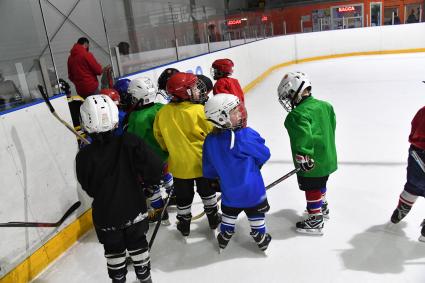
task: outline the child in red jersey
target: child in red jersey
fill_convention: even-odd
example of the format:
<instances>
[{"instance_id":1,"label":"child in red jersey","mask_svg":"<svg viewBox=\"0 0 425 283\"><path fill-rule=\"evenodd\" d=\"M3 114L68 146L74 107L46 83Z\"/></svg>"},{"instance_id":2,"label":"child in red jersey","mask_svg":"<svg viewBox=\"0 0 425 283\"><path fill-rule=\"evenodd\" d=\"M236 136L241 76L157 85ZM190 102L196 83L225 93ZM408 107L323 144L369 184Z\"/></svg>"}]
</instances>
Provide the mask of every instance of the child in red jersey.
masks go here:
<instances>
[{"instance_id":1,"label":"child in red jersey","mask_svg":"<svg viewBox=\"0 0 425 283\"><path fill-rule=\"evenodd\" d=\"M213 88L213 94L224 93L232 94L238 97L240 101L244 104L244 94L242 89L237 79L231 78L228 76L232 75L233 71L234 64L232 60L228 59L218 59L213 62L211 70L211 74L216 82Z\"/></svg>"},{"instance_id":2,"label":"child in red jersey","mask_svg":"<svg viewBox=\"0 0 425 283\"><path fill-rule=\"evenodd\" d=\"M399 203L397 207L394 211L391 217L391 222L395 224L399 223L410 211L413 205L419 196L425 197L425 107L422 107L416 114L411 123L412 127L409 139L410 144L407 171L407 180L403 190L399 198ZM421 235L419 239L420 241L425 242L425 219L422 223Z\"/></svg>"}]
</instances>

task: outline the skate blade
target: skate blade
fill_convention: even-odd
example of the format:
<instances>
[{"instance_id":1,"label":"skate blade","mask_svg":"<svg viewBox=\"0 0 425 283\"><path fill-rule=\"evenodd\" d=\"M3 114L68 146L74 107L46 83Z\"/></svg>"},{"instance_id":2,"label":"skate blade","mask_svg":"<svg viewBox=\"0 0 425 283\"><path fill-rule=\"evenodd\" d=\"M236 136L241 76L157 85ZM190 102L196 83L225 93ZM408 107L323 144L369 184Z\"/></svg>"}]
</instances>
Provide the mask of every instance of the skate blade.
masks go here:
<instances>
[{"instance_id":1,"label":"skate blade","mask_svg":"<svg viewBox=\"0 0 425 283\"><path fill-rule=\"evenodd\" d=\"M425 244L425 236L422 236L422 235L417 239L421 242L424 242Z\"/></svg>"},{"instance_id":2,"label":"skate blade","mask_svg":"<svg viewBox=\"0 0 425 283\"><path fill-rule=\"evenodd\" d=\"M303 234L313 235L322 236L323 234L323 230L322 228L318 229L307 229L297 228L296 231Z\"/></svg>"},{"instance_id":3,"label":"skate blade","mask_svg":"<svg viewBox=\"0 0 425 283\"><path fill-rule=\"evenodd\" d=\"M168 220L170 219L165 219L167 220L162 220L161 223L162 225L167 226L171 225L170 221Z\"/></svg>"},{"instance_id":4,"label":"skate blade","mask_svg":"<svg viewBox=\"0 0 425 283\"><path fill-rule=\"evenodd\" d=\"M188 236L183 236L182 239L185 244L188 244Z\"/></svg>"}]
</instances>

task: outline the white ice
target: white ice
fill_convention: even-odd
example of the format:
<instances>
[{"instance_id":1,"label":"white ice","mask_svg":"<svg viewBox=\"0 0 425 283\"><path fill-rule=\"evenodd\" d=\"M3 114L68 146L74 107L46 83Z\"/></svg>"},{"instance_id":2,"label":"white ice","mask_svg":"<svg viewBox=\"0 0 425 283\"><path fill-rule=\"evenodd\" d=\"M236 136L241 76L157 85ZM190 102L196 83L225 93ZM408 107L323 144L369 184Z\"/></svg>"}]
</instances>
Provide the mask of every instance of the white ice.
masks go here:
<instances>
[{"instance_id":1,"label":"white ice","mask_svg":"<svg viewBox=\"0 0 425 283\"><path fill-rule=\"evenodd\" d=\"M425 215L425 207L423 198L419 198L409 215L397 226L388 223L405 183L408 137L412 117L425 103L425 53L412 54L352 57L300 64L277 70L246 95L250 126L257 130L266 140L272 154L270 161L263 167L262 172L266 183L270 183L291 170L289 141L283 123L286 113L276 100L276 88L284 73L291 70L299 70L307 73L311 78L314 97L332 102L337 116L337 143L339 170L330 177L328 184L328 196L331 219L325 223L324 236L304 236L295 232L294 225L302 216L305 206L304 193L298 190L295 175L267 192L271 208L266 219L267 228L273 238L266 255L259 251L249 234L249 225L246 217L241 215L237 223L237 232L223 253L218 255L216 242L209 229L205 218L192 224L188 244L184 243L174 224L176 210L171 210L172 226L161 227L151 253L152 263L152 277L155 282L271 282L383 282L387 283L416 282L425 282L425 243L418 242L421 221ZM98 243L95 233L91 231L40 275L34 282L109 282L102 246ZM201 211L201 202L197 199L193 208L194 215ZM137 282L131 267L126 282Z\"/></svg>"}]
</instances>

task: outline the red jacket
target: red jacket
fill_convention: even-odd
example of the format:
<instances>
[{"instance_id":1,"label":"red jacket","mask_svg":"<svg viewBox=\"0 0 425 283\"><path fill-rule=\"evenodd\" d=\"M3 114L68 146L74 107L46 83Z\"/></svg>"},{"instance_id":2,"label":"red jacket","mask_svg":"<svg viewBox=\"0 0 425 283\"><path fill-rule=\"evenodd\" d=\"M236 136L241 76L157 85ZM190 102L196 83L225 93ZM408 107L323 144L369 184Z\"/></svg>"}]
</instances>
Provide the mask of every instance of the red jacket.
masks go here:
<instances>
[{"instance_id":1,"label":"red jacket","mask_svg":"<svg viewBox=\"0 0 425 283\"><path fill-rule=\"evenodd\" d=\"M228 77L225 77L218 79L213 88L213 94L224 93L232 94L238 97L243 104L244 104L244 94L242 89L237 79L232 78Z\"/></svg>"},{"instance_id":2,"label":"red jacket","mask_svg":"<svg viewBox=\"0 0 425 283\"><path fill-rule=\"evenodd\" d=\"M417 113L413 119L411 123L412 127L411 132L409 136L409 142L416 147L425 150L425 107L422 107Z\"/></svg>"},{"instance_id":3,"label":"red jacket","mask_svg":"<svg viewBox=\"0 0 425 283\"><path fill-rule=\"evenodd\" d=\"M68 75L69 79L73 82L76 88L77 93L84 98L93 93L98 89L99 83L97 77L102 74L102 66L97 62L92 53L86 50L84 46L79 44L74 44L73 48L71 49L69 58L68 59Z\"/></svg>"}]
</instances>

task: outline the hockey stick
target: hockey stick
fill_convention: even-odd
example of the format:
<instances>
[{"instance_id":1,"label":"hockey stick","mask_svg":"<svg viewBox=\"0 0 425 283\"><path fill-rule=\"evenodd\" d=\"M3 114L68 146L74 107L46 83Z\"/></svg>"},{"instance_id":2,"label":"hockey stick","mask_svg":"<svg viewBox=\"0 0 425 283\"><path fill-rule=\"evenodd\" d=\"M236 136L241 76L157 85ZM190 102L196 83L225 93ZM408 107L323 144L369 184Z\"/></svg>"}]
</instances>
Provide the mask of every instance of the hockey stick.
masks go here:
<instances>
[{"instance_id":1,"label":"hockey stick","mask_svg":"<svg viewBox=\"0 0 425 283\"><path fill-rule=\"evenodd\" d=\"M283 176L276 180L270 184L266 186L266 190L268 190L272 188L281 182L293 175L300 171L300 168L298 167L289 172ZM203 211L203 212L193 217L192 216L192 221L197 220L201 218L205 215L205 211ZM217 198L217 202L221 200L221 195Z\"/></svg>"},{"instance_id":2,"label":"hockey stick","mask_svg":"<svg viewBox=\"0 0 425 283\"><path fill-rule=\"evenodd\" d=\"M74 128L65 121L57 114L48 97L45 91L44 90L43 86L39 85L38 84L38 88L42 96L50 111L55 117L56 118L74 134L79 138L86 144L90 144L90 141L89 141L78 133Z\"/></svg>"},{"instance_id":3,"label":"hockey stick","mask_svg":"<svg viewBox=\"0 0 425 283\"><path fill-rule=\"evenodd\" d=\"M411 153L412 156L415 160L424 173L425 173L425 165L424 161L420 158L416 151L412 150Z\"/></svg>"},{"instance_id":4,"label":"hockey stick","mask_svg":"<svg viewBox=\"0 0 425 283\"><path fill-rule=\"evenodd\" d=\"M50 223L51 222L16 222L0 223L0 227L57 227L61 225L66 219L69 216L81 205L81 201L78 201L72 205L65 213L59 221Z\"/></svg>"},{"instance_id":5,"label":"hockey stick","mask_svg":"<svg viewBox=\"0 0 425 283\"><path fill-rule=\"evenodd\" d=\"M151 250L153 244L160 226L163 216L169 204L171 195L173 194L174 187L172 187L168 194L164 207L162 211L159 219L156 224L150 240L149 241L149 250Z\"/></svg>"}]
</instances>

